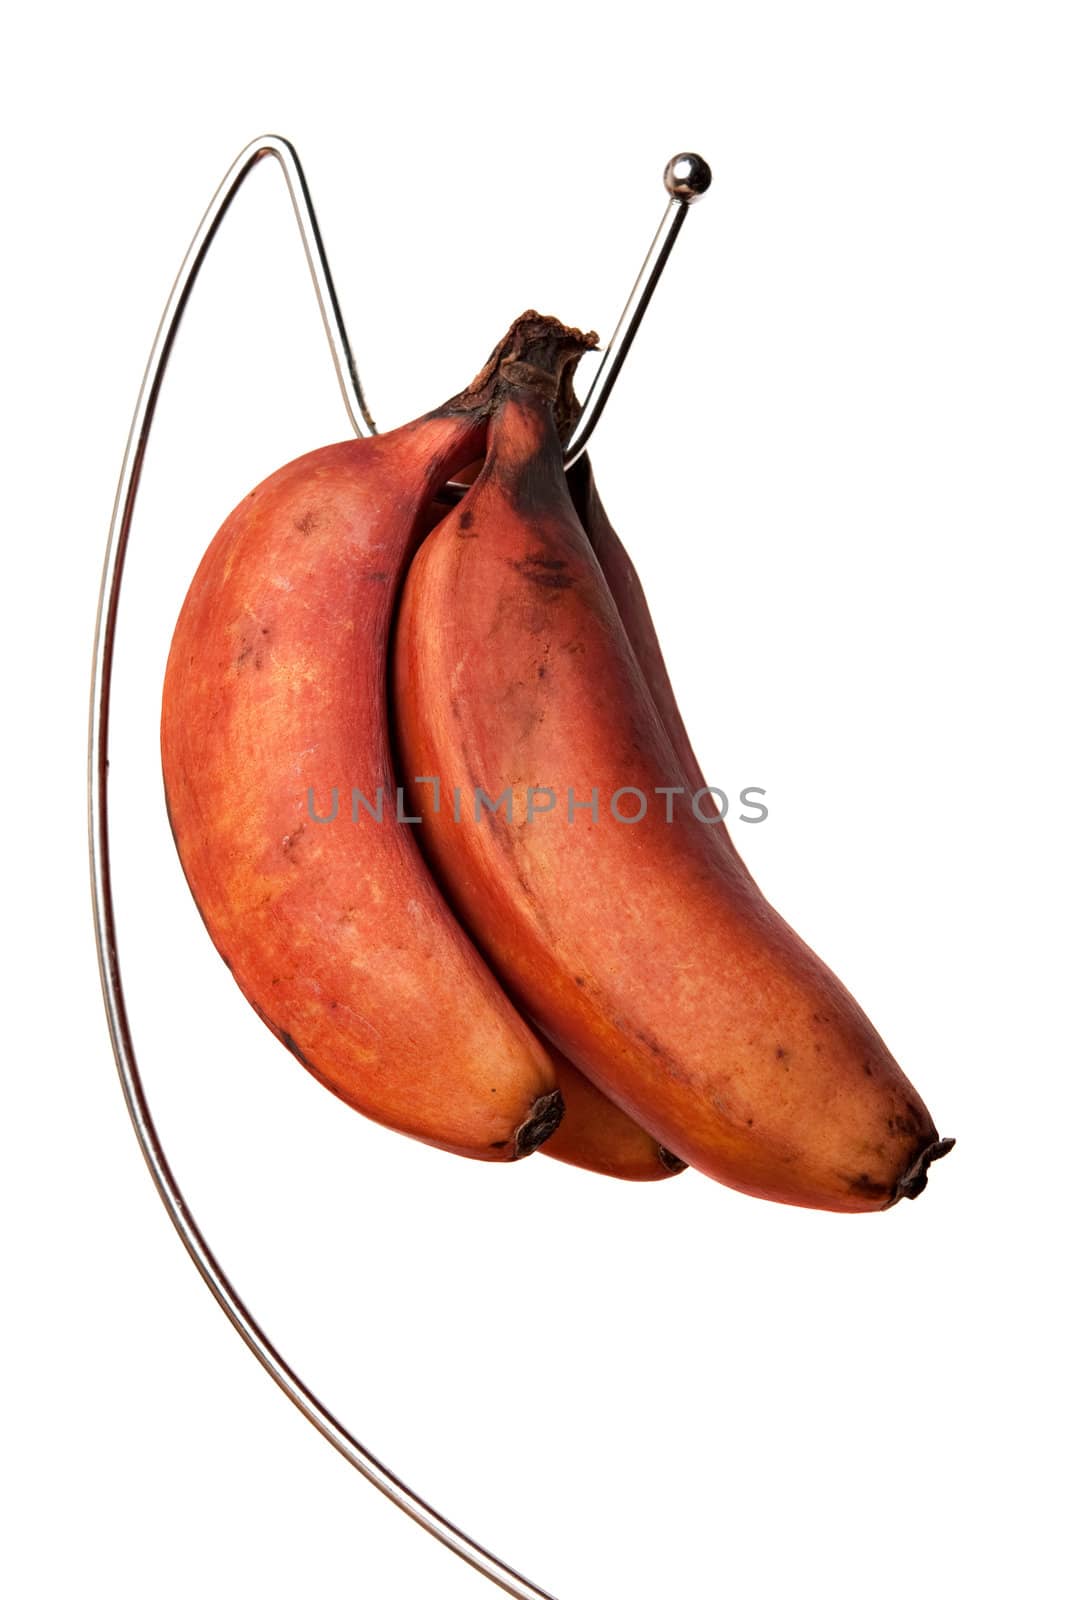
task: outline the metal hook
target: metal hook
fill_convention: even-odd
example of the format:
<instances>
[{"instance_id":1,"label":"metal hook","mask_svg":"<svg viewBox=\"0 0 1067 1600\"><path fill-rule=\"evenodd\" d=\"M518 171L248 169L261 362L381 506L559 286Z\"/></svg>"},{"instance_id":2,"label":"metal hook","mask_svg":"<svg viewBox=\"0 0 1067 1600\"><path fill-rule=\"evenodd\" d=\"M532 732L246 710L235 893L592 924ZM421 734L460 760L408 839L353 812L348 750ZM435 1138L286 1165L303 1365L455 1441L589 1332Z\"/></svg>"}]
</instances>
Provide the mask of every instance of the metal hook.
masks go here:
<instances>
[{"instance_id":1,"label":"metal hook","mask_svg":"<svg viewBox=\"0 0 1067 1600\"><path fill-rule=\"evenodd\" d=\"M172 1171L152 1117L137 1061L123 992L111 878L108 815L108 739L115 636L124 563L147 443L161 386L179 325L202 262L234 197L253 166L270 156L282 166L306 253L346 409L358 437L376 432L361 386L304 174L294 147L285 139L271 135L255 140L240 153L217 190L192 240L172 289L151 350L131 424L114 505L102 577L93 653L88 764L90 870L96 939L104 1001L114 1054L127 1108L145 1160L172 1223L207 1286L245 1343L285 1394L347 1461L421 1526L516 1600L553 1600L551 1596L491 1554L412 1491L348 1432L289 1366L246 1307L201 1232ZM672 199L614 335L605 352L568 445L568 465L583 452L618 374L690 203L706 190L712 176L700 156L675 156L664 175Z\"/></svg>"},{"instance_id":2,"label":"metal hook","mask_svg":"<svg viewBox=\"0 0 1067 1600\"><path fill-rule=\"evenodd\" d=\"M663 180L670 196L667 208L613 335L604 353L565 449L565 465L570 468L584 453L616 381L692 203L705 194L712 181L711 169L703 158L693 153L682 153L673 157L666 167Z\"/></svg>"}]
</instances>

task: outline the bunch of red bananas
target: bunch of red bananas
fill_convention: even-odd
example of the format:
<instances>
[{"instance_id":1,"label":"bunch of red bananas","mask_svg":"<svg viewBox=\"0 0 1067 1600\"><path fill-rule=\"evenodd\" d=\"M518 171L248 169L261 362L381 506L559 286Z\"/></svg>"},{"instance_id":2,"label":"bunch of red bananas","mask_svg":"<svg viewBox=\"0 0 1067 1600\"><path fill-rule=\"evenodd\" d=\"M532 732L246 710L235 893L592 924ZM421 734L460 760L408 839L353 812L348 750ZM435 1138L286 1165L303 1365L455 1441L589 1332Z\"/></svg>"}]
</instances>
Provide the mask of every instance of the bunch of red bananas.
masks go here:
<instances>
[{"instance_id":1,"label":"bunch of red bananas","mask_svg":"<svg viewBox=\"0 0 1067 1600\"><path fill-rule=\"evenodd\" d=\"M455 1154L506 1162L536 1150L618 1178L660 1179L689 1165L739 1190L782 1202L843 1212L879 1210L923 1190L929 1162L948 1151L921 1100L854 999L765 900L734 849L685 734L640 585L582 461L566 475L561 443L574 419L573 368L594 339L529 312L514 324L471 387L435 412L384 435L326 447L285 466L248 495L221 527L198 568L175 630L164 690L161 749L170 819L186 877L213 941L258 1015L313 1074L361 1113ZM451 508L436 498L458 473L471 487Z\"/></svg>"}]
</instances>

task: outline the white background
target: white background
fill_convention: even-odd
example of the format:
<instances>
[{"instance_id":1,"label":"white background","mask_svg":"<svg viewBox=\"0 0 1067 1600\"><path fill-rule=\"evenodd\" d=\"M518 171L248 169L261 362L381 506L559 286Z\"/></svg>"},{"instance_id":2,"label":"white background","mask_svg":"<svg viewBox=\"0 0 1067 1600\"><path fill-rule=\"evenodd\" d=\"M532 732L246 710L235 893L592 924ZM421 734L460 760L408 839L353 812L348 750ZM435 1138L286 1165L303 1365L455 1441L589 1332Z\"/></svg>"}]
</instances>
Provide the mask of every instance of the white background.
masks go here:
<instances>
[{"instance_id":1,"label":"white background","mask_svg":"<svg viewBox=\"0 0 1067 1600\"><path fill-rule=\"evenodd\" d=\"M385 426L413 417L466 383L511 318L529 304L608 334L662 209L661 164L679 147L705 152L717 182L689 223L594 444L603 496L645 579L694 741L713 782L769 789L770 820L735 832L765 891L854 990L958 1146L918 1204L855 1219L767 1206L696 1177L631 1189L536 1158L506 1171L457 1161L366 1125L302 1073L247 1009L211 948L182 883L163 816L156 747L159 687L171 624L198 556L231 504L280 462L347 431L278 170L257 170L228 221L181 335L145 474L121 622L113 768L118 905L135 1035L163 1135L196 1213L257 1314L325 1401L421 1493L562 1600L681 1593L749 1600L1056 1592L1064 1071L1059 557L1064 537L1063 42L1053 4L678 5L626 20L606 7L115 6L21 10L3 67L8 237L4 250L5 1073L2 1176L5 1231L4 1578L12 1596L480 1596L489 1588L361 1481L272 1387L202 1287L157 1202L126 1120L104 1027L93 951L83 819L84 730L96 585L125 432L156 320L190 233L229 160L258 132L286 133L305 161L372 407Z\"/></svg>"}]
</instances>

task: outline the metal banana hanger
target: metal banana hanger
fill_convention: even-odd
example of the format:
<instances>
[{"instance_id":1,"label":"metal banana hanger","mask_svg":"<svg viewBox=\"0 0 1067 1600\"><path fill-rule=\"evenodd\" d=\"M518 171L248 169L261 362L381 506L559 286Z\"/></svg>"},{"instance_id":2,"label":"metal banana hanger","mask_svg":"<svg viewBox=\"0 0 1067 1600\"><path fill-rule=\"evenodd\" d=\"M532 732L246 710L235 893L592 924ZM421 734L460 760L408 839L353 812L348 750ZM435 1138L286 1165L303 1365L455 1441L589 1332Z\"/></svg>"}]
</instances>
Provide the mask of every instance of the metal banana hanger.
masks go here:
<instances>
[{"instance_id":1,"label":"metal banana hanger","mask_svg":"<svg viewBox=\"0 0 1067 1600\"><path fill-rule=\"evenodd\" d=\"M134 413L115 500L101 584L93 658L88 775L91 879L97 944L105 1006L115 1058L129 1113L143 1154L170 1219L209 1289L249 1348L286 1395L347 1461L420 1525L516 1600L552 1600L551 1596L498 1559L424 1501L366 1449L315 1396L270 1341L236 1291L188 1208L155 1126L138 1067L123 993L111 881L108 821L109 712L115 635L123 570L141 472L156 405L174 340L201 264L234 197L253 166L268 156L280 163L296 215L344 401L357 436L377 432L365 400L304 174L294 147L282 137L265 136L250 143L234 161L204 214L176 278L152 347ZM682 153L669 162L663 178L671 199L615 332L604 353L565 451L568 467L585 451L692 201L708 190L712 173L700 156Z\"/></svg>"}]
</instances>

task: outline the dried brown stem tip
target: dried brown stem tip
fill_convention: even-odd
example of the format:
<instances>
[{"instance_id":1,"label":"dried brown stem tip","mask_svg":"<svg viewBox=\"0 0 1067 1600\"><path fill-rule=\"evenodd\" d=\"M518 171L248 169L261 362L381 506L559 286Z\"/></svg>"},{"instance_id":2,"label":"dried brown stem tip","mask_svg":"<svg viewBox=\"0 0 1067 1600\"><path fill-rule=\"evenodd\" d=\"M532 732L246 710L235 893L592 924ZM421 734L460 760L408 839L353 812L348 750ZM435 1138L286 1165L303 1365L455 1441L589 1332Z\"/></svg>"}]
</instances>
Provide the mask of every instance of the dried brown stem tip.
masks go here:
<instances>
[{"instance_id":1,"label":"dried brown stem tip","mask_svg":"<svg viewBox=\"0 0 1067 1600\"><path fill-rule=\"evenodd\" d=\"M557 319L528 309L515 320L482 369L465 391L450 402L448 410L489 410L500 384L536 389L554 403L561 434L572 424L578 409L572 386L573 373L582 355L597 346L598 336L565 325Z\"/></svg>"},{"instance_id":2,"label":"dried brown stem tip","mask_svg":"<svg viewBox=\"0 0 1067 1600\"><path fill-rule=\"evenodd\" d=\"M897 1184L896 1192L889 1204L894 1204L902 1198L914 1199L925 1190L928 1179L928 1170L933 1161L940 1159L949 1153L956 1143L955 1138L939 1139L925 1148L919 1155Z\"/></svg>"},{"instance_id":3,"label":"dried brown stem tip","mask_svg":"<svg viewBox=\"0 0 1067 1600\"><path fill-rule=\"evenodd\" d=\"M534 1152L557 1130L563 1118L564 1106L562 1095L556 1090L540 1097L533 1103L528 1119L518 1128L515 1139L516 1158L522 1158Z\"/></svg>"}]
</instances>

